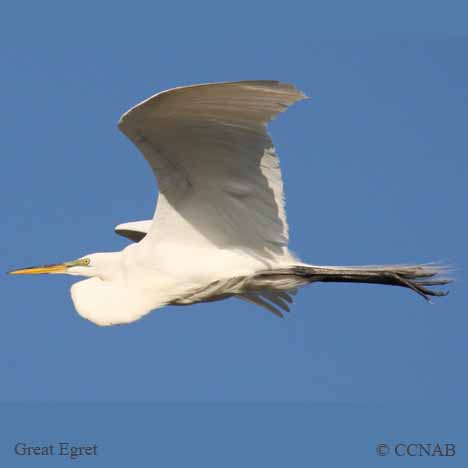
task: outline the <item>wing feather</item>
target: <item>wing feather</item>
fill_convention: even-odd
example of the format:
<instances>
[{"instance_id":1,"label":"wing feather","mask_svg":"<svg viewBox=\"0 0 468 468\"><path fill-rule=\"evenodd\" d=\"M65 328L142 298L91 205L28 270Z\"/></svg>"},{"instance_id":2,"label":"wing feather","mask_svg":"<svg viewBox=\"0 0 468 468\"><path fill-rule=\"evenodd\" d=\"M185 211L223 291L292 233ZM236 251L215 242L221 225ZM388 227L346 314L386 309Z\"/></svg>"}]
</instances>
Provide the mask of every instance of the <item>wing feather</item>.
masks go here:
<instances>
[{"instance_id":1,"label":"wing feather","mask_svg":"<svg viewBox=\"0 0 468 468\"><path fill-rule=\"evenodd\" d=\"M156 239L161 242L208 243L222 248L241 249L265 256L280 255L287 249L288 228L284 206L283 184L277 155L265 126L274 116L305 96L293 86L275 81L244 81L239 82L206 84L176 88L153 96L132 108L120 118L119 127L140 150L156 175L160 192L154 220L145 239Z\"/></svg>"}]
</instances>

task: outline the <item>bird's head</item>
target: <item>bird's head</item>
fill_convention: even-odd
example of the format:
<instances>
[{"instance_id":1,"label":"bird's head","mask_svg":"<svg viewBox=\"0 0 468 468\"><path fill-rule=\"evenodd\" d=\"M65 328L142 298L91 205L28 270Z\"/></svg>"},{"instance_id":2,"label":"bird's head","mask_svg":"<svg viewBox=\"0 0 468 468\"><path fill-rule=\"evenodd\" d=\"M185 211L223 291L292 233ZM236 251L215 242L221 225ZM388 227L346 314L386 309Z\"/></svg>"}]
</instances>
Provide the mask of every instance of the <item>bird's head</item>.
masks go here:
<instances>
[{"instance_id":1,"label":"bird's head","mask_svg":"<svg viewBox=\"0 0 468 468\"><path fill-rule=\"evenodd\" d=\"M36 266L13 270L7 273L15 275L32 274L65 274L77 276L85 276L87 277L100 276L105 273L106 269L111 263L110 256L115 253L97 253L93 254L89 254L75 260L60 263Z\"/></svg>"}]
</instances>

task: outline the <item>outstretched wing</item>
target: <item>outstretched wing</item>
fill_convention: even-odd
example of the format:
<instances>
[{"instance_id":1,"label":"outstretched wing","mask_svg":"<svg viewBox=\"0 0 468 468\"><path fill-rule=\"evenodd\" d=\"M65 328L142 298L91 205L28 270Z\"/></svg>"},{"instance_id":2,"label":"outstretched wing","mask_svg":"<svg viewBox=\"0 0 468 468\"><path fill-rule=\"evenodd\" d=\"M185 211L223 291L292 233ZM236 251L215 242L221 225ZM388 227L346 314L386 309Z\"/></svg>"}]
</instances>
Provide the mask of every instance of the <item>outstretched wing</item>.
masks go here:
<instances>
[{"instance_id":1,"label":"outstretched wing","mask_svg":"<svg viewBox=\"0 0 468 468\"><path fill-rule=\"evenodd\" d=\"M147 238L161 242L206 243L227 249L240 249L265 256L280 255L287 249L288 228L284 206L283 187L278 159L266 128L267 122L291 104L306 97L293 86L273 81L245 81L239 82L206 84L177 88L157 94L134 107L124 114L119 122L119 127L142 152L157 177L160 192L156 211Z\"/></svg>"}]
</instances>

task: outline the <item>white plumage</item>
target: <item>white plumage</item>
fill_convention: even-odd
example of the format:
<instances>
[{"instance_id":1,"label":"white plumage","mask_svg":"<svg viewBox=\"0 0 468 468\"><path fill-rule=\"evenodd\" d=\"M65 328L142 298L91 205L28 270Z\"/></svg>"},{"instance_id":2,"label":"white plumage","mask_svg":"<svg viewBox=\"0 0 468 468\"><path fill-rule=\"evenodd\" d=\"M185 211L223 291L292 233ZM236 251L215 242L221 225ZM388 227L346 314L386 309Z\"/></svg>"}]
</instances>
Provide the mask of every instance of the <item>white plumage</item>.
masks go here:
<instances>
[{"instance_id":1,"label":"white plumage","mask_svg":"<svg viewBox=\"0 0 468 468\"><path fill-rule=\"evenodd\" d=\"M248 82L201 85L178 88L155 95L126 112L120 120L119 127L142 152L157 177L160 191L154 221L147 235L156 242L184 243L212 248L213 244L223 249L242 249L262 256L279 256L287 251L288 230L285 212L282 181L278 158L266 129L267 122L289 105L306 97L292 86L274 82L252 81Z\"/></svg>"},{"instance_id":2,"label":"white plumage","mask_svg":"<svg viewBox=\"0 0 468 468\"><path fill-rule=\"evenodd\" d=\"M278 158L266 127L268 122L291 104L306 97L293 86L273 81L245 81L239 82L206 84L176 88L154 95L126 112L119 121L119 128L141 151L157 178L159 189L158 203L153 219L119 224L115 231L137 242L118 252L93 254L63 264L17 270L12 273L63 273L92 277L72 285L71 293L75 307L82 316L100 325L132 322L151 311L166 304L183 305L235 296L262 306L278 315L287 310L297 287L315 281L347 281L392 284L408 287L425 296L443 294L425 287L444 283L448 280L427 280L440 271L432 266L388 267L315 267L301 262L288 251L288 227L284 205L283 185Z\"/></svg>"}]
</instances>

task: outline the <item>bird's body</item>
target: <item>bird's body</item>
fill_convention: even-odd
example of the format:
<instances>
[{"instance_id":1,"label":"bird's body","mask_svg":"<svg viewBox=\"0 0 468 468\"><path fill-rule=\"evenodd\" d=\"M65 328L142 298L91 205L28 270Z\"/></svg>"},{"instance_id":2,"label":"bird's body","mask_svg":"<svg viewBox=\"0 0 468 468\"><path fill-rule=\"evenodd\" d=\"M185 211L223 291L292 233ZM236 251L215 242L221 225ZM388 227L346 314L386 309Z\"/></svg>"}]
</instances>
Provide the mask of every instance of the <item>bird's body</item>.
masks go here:
<instances>
[{"instance_id":1,"label":"bird's body","mask_svg":"<svg viewBox=\"0 0 468 468\"><path fill-rule=\"evenodd\" d=\"M71 291L74 306L82 316L100 325L132 322L151 311L167 304L180 305L237 297L262 306L278 315L287 309L298 287L316 281L337 281L391 284L411 288L425 297L444 293L430 290L428 286L446 284L447 280L431 278L441 271L433 266L319 267L303 263L288 250L288 227L284 205L283 184L277 155L266 128L267 123L277 114L305 96L291 85L270 81L245 81L190 86L172 89L153 96L126 112L119 121L119 127L141 151L157 178L160 193L154 219L121 224L114 229L135 242L121 251L87 255L73 262L18 270L12 273L63 273L91 277L73 285Z\"/></svg>"}]
</instances>

